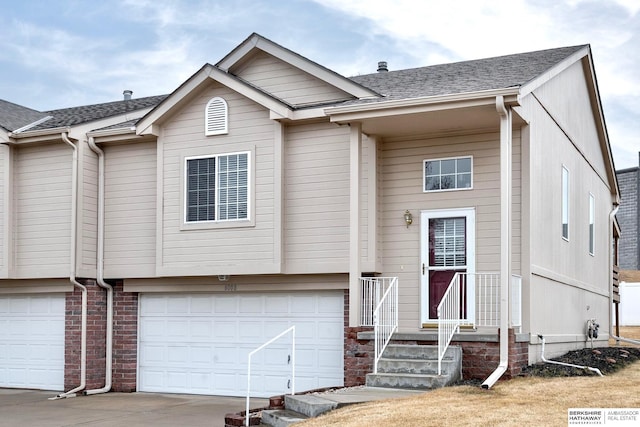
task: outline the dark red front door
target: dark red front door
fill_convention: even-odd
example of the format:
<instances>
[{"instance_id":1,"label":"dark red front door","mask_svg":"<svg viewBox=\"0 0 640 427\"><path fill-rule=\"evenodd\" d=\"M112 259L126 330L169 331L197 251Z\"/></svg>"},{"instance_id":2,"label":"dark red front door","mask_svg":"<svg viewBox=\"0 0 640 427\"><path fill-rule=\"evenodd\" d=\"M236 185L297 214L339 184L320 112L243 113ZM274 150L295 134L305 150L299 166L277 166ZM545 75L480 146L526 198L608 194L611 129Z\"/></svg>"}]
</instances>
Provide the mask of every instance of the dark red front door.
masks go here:
<instances>
[{"instance_id":1,"label":"dark red front door","mask_svg":"<svg viewBox=\"0 0 640 427\"><path fill-rule=\"evenodd\" d=\"M466 272L467 263L466 242L466 217L448 217L446 218L429 218L428 223L428 286L429 308L429 319L438 319L437 308L442 299L456 272ZM466 315L466 299L463 291L461 299L461 314L464 319ZM464 279L460 286L464 292Z\"/></svg>"}]
</instances>

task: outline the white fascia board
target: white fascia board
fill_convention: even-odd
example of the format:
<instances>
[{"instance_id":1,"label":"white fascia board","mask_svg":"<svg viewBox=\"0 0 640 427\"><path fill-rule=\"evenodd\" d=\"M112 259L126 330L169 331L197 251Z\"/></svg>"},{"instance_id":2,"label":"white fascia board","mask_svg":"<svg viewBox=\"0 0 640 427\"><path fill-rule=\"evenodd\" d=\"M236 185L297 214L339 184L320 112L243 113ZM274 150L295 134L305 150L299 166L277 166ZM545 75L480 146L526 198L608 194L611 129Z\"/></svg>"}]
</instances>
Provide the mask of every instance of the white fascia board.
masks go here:
<instances>
[{"instance_id":1,"label":"white fascia board","mask_svg":"<svg viewBox=\"0 0 640 427\"><path fill-rule=\"evenodd\" d=\"M519 105L519 87L475 92L395 100L325 108L325 114L331 117L331 121L339 122L353 120L434 111L488 105L495 105L495 96L503 96L506 103L513 105Z\"/></svg>"},{"instance_id":2,"label":"white fascia board","mask_svg":"<svg viewBox=\"0 0 640 427\"><path fill-rule=\"evenodd\" d=\"M216 65L222 70L227 71L240 61L254 49L258 49L283 61L335 87L360 99L373 98L380 97L377 93L353 82L347 78L340 75L308 59L270 41L254 33L254 35Z\"/></svg>"},{"instance_id":3,"label":"white fascia board","mask_svg":"<svg viewBox=\"0 0 640 427\"><path fill-rule=\"evenodd\" d=\"M56 128L44 129L32 131L27 131L17 134L9 133L10 140L8 144L15 145L22 145L32 143L55 140L60 138L61 133L65 132L69 133L71 129L70 127L58 127Z\"/></svg>"},{"instance_id":4,"label":"white fascia board","mask_svg":"<svg viewBox=\"0 0 640 427\"><path fill-rule=\"evenodd\" d=\"M578 50L545 72L539 75L522 86L520 93L520 97L524 97L555 77L580 60L584 57L589 56L589 49L586 45L584 48Z\"/></svg>"},{"instance_id":5,"label":"white fascia board","mask_svg":"<svg viewBox=\"0 0 640 427\"><path fill-rule=\"evenodd\" d=\"M101 137L105 137L125 135L136 135L136 129L135 125L130 127L119 128L113 129L106 129L91 131L87 133L87 136L97 138Z\"/></svg>"},{"instance_id":6,"label":"white fascia board","mask_svg":"<svg viewBox=\"0 0 640 427\"><path fill-rule=\"evenodd\" d=\"M292 121L301 120L306 120L326 117L325 108L307 108L309 109L294 110L287 116L289 117L284 117L272 110L270 112L270 119L275 120L280 120L287 119Z\"/></svg>"},{"instance_id":7,"label":"white fascia board","mask_svg":"<svg viewBox=\"0 0 640 427\"><path fill-rule=\"evenodd\" d=\"M209 73L213 66L207 65L194 75L162 102L153 110L139 121L136 126L136 133L142 135L153 134L157 136L157 127L153 126L155 122L167 113L184 98L209 78Z\"/></svg>"},{"instance_id":8,"label":"white fascia board","mask_svg":"<svg viewBox=\"0 0 640 427\"><path fill-rule=\"evenodd\" d=\"M139 135L159 135L159 127L155 126L156 122L162 117L169 112L186 97L204 83L211 79L252 100L270 110L283 118L291 118L292 110L282 103L266 95L260 91L248 85L247 86L223 71L211 65L207 65L192 77L173 93L163 102L142 119L136 126L136 133Z\"/></svg>"}]
</instances>

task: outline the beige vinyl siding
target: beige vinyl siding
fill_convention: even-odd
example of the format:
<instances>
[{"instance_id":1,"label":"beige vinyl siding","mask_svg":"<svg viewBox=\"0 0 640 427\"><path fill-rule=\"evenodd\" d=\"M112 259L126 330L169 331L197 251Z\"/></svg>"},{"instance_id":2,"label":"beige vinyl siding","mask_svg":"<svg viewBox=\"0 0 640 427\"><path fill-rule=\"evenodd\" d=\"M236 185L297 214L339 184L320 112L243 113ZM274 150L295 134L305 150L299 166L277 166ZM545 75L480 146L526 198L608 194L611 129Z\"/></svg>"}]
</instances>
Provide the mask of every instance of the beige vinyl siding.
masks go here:
<instances>
[{"instance_id":1,"label":"beige vinyl siding","mask_svg":"<svg viewBox=\"0 0 640 427\"><path fill-rule=\"evenodd\" d=\"M238 76L265 91L293 105L314 104L332 101L351 99L350 95L264 52L259 52L237 70L231 70Z\"/></svg>"},{"instance_id":2,"label":"beige vinyl siding","mask_svg":"<svg viewBox=\"0 0 640 427\"><path fill-rule=\"evenodd\" d=\"M400 285L399 303L400 307L400 330L411 331L420 325L421 283L421 250L420 231L425 225L420 223L420 212L427 210L467 208L475 208L476 251L475 272L490 272L499 271L500 250L500 204L499 133L481 133L472 135L414 139L386 139L381 146L382 206L381 218L384 272L384 276L398 276ZM423 193L423 159L473 156L473 189L427 193ZM518 274L520 253L518 243L520 239L520 144L519 133L515 133L513 154L514 184L513 204L513 271ZM407 208L413 215L413 224L407 228L402 217Z\"/></svg>"},{"instance_id":3,"label":"beige vinyl siding","mask_svg":"<svg viewBox=\"0 0 640 427\"><path fill-rule=\"evenodd\" d=\"M18 278L59 277L69 276L71 205L72 149L65 144L59 143L40 146L26 146L15 149L14 199L15 203L15 252L16 274Z\"/></svg>"},{"instance_id":4,"label":"beige vinyl siding","mask_svg":"<svg viewBox=\"0 0 640 427\"><path fill-rule=\"evenodd\" d=\"M535 95L539 101L548 111L567 134L570 139L589 161L590 165L595 169L600 176L606 177L606 167L594 119L594 110L597 106L596 101L590 98L582 64L578 62L535 91Z\"/></svg>"},{"instance_id":5,"label":"beige vinyl siding","mask_svg":"<svg viewBox=\"0 0 640 427\"><path fill-rule=\"evenodd\" d=\"M274 142L276 126L269 118L269 112L258 104L222 86L212 84L188 105L171 117L164 127L160 142L162 153L163 176L162 189L164 210L161 222L162 246L161 263L162 271L171 275L185 274L219 274L264 273L276 268L276 244L275 233L279 232L274 225ZM250 221L229 221L211 225L192 223L183 226L184 206L184 161L185 157L215 155L241 152L250 151L250 181L249 202L254 207L250 208ZM206 137L204 133L204 112L206 103L215 96L223 97L229 105L229 134Z\"/></svg>"},{"instance_id":6,"label":"beige vinyl siding","mask_svg":"<svg viewBox=\"0 0 640 427\"><path fill-rule=\"evenodd\" d=\"M79 268L78 275L83 276L94 277L96 273L97 241L97 203L98 167L97 156L90 149L87 144L79 143L79 154L82 160L80 164L79 183L81 187L79 191L79 202L81 200L79 220L79 235L80 237L78 245Z\"/></svg>"},{"instance_id":7,"label":"beige vinyl siding","mask_svg":"<svg viewBox=\"0 0 640 427\"><path fill-rule=\"evenodd\" d=\"M248 292L262 292L266 291L281 292L333 290L339 289L348 290L348 276L344 274L305 274L303 275L247 275L233 276L229 282L220 282L216 278L206 277L181 277L175 278L171 277L130 279L124 281L124 292L221 292Z\"/></svg>"},{"instance_id":8,"label":"beige vinyl siding","mask_svg":"<svg viewBox=\"0 0 640 427\"><path fill-rule=\"evenodd\" d=\"M8 241L6 240L8 236L5 233L9 231L10 228L6 222L11 216L5 211L11 207L6 205L7 190L6 186L11 184L10 177L8 174L11 168L9 162L11 158L10 153L11 148L7 145L3 144L0 147L0 277L8 277Z\"/></svg>"},{"instance_id":9,"label":"beige vinyl siding","mask_svg":"<svg viewBox=\"0 0 640 427\"><path fill-rule=\"evenodd\" d=\"M592 168L593 163L588 163L565 134L554 122L543 109L533 102L529 112L531 118L540 125L531 131L531 167L532 171L531 188L531 235L531 261L533 268L542 271L553 272L555 278L573 278L582 286L607 291L609 282L608 260L609 248L609 214L612 208L611 194L607 184ZM561 238L561 173L563 165L569 170L569 237L568 241ZM588 254L588 200L589 192L594 194L596 202L596 238L595 257ZM596 138L586 138L596 142Z\"/></svg>"},{"instance_id":10,"label":"beige vinyl siding","mask_svg":"<svg viewBox=\"0 0 640 427\"><path fill-rule=\"evenodd\" d=\"M285 166L285 187L284 230L285 258L288 272L348 272L349 251L349 128L326 123L304 125L288 127L286 131Z\"/></svg>"},{"instance_id":11,"label":"beige vinyl siding","mask_svg":"<svg viewBox=\"0 0 640 427\"><path fill-rule=\"evenodd\" d=\"M609 214L613 207L611 191L604 172L605 168L592 111L588 107L588 98L586 85L579 65L566 70L571 82L561 75L550 81L531 95L523 99L522 106L527 118L532 124L530 132L530 226L531 230L529 246L531 270L529 294L522 311L530 313L530 325L525 325L532 333L565 334L563 341L574 342L563 346L583 346L586 320L595 317L603 330L607 330L609 322L609 299L610 273L609 269L610 233ZM569 170L569 240L562 239L561 176L563 166ZM595 248L593 255L589 254L589 193L595 196ZM562 310L554 310L558 305L549 304L550 300L570 302L562 305Z\"/></svg>"},{"instance_id":12,"label":"beige vinyl siding","mask_svg":"<svg viewBox=\"0 0 640 427\"><path fill-rule=\"evenodd\" d=\"M372 157L371 148L375 149L375 142L369 140L369 138L363 135L362 141L361 164L362 166L360 184L360 235L361 265L362 271L369 272L375 271L375 254L369 253L369 249L375 248L375 242L369 242L369 227L375 227L375 223L370 223L369 210L369 201L370 168L376 169L375 164L376 160L374 152Z\"/></svg>"},{"instance_id":13,"label":"beige vinyl siding","mask_svg":"<svg viewBox=\"0 0 640 427\"><path fill-rule=\"evenodd\" d=\"M104 146L105 158L105 264L104 273L107 278L130 277L147 277L155 275L156 190L156 141L108 146Z\"/></svg>"}]
</instances>

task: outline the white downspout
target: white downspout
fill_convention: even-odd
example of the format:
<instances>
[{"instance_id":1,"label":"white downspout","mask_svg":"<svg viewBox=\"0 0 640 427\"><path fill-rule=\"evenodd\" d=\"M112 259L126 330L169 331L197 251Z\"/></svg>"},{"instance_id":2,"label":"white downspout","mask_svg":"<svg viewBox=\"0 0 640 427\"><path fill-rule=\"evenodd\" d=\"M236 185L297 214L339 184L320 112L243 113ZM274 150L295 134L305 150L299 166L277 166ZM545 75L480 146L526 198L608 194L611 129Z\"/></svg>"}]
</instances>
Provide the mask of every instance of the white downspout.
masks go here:
<instances>
[{"instance_id":1,"label":"white downspout","mask_svg":"<svg viewBox=\"0 0 640 427\"><path fill-rule=\"evenodd\" d=\"M511 277L511 184L511 157L512 123L511 109L506 109L503 96L496 96L496 109L500 117L500 177L501 181L500 188L500 238L501 242L500 251L500 275L501 279L500 302L500 332L499 337L500 359L498 367L482 384L482 388L487 389L493 386L506 371L508 366L508 339L509 317L509 285Z\"/></svg>"},{"instance_id":2,"label":"white downspout","mask_svg":"<svg viewBox=\"0 0 640 427\"><path fill-rule=\"evenodd\" d=\"M93 137L88 138L88 145L98 156L98 192L97 209L98 213L97 222L97 284L106 290L107 294L107 308L106 349L105 384L103 388L89 390L84 393L88 395L103 393L110 391L112 386L112 370L113 328L113 287L104 281L104 275L104 182L104 152L96 145Z\"/></svg>"},{"instance_id":3,"label":"white downspout","mask_svg":"<svg viewBox=\"0 0 640 427\"><path fill-rule=\"evenodd\" d=\"M581 369L586 369L596 373L602 377L603 375L599 369L591 367L572 364L556 361L546 359L544 355L545 344L545 340L544 336L539 334L538 336L541 340L542 345L541 348L541 360L546 363L555 364L563 366L573 367Z\"/></svg>"},{"instance_id":4,"label":"white downspout","mask_svg":"<svg viewBox=\"0 0 640 427\"><path fill-rule=\"evenodd\" d=\"M61 134L61 139L73 149L72 180L71 211L71 228L70 251L70 281L74 287L80 288L82 292L81 313L81 371L80 386L49 399L52 400L71 397L75 397L77 392L83 390L86 385L86 369L87 331L87 288L76 280L75 272L76 262L76 245L77 223L78 163L78 151L77 147L68 137L67 131Z\"/></svg>"}]
</instances>

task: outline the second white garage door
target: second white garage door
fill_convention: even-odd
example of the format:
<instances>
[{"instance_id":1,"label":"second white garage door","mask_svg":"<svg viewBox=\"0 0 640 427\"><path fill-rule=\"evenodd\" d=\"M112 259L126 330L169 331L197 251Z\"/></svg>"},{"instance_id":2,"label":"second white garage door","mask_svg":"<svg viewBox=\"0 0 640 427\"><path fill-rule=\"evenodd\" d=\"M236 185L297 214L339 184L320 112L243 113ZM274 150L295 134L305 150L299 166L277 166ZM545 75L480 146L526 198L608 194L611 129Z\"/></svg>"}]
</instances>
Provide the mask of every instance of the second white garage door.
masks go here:
<instances>
[{"instance_id":1,"label":"second white garage door","mask_svg":"<svg viewBox=\"0 0 640 427\"><path fill-rule=\"evenodd\" d=\"M343 385L343 292L232 294L143 294L140 299L138 391L240 396L245 396L247 381L247 355L253 350L291 326L296 325L296 391ZM290 384L290 336L285 336L252 358L252 396L266 397L286 393Z\"/></svg>"}]
</instances>

